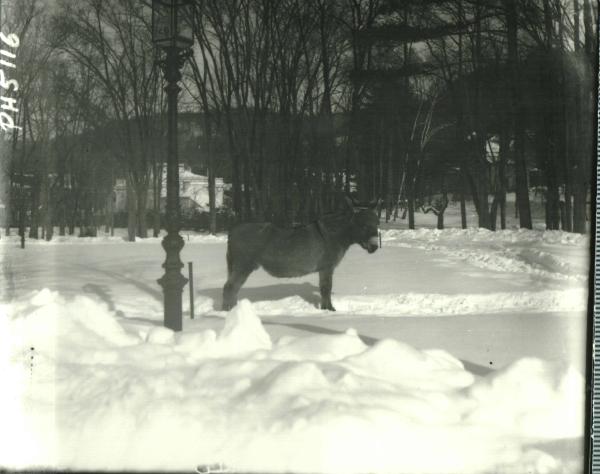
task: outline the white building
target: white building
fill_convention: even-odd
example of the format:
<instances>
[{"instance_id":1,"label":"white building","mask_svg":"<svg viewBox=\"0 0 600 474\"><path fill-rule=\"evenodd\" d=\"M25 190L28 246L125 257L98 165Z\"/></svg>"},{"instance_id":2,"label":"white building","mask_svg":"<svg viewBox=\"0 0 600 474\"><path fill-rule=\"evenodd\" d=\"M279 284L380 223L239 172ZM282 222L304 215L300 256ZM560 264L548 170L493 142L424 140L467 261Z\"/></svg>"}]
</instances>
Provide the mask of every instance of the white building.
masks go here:
<instances>
[{"instance_id":1,"label":"white building","mask_svg":"<svg viewBox=\"0 0 600 474\"><path fill-rule=\"evenodd\" d=\"M198 175L191 172L190 168L180 164L179 169L180 204L182 208L195 209L201 212L208 212L209 208L208 177L203 175ZM114 187L115 197L115 211L126 211L127 207L127 192L125 178L117 179ZM223 200L224 190L228 188L228 185L224 183L222 178L215 178L215 204L217 209L223 206ZM164 165L162 176L161 190L160 194L161 198L161 209L164 209L166 198L166 165ZM151 209L153 205L153 191L150 187L148 191L147 209Z\"/></svg>"}]
</instances>

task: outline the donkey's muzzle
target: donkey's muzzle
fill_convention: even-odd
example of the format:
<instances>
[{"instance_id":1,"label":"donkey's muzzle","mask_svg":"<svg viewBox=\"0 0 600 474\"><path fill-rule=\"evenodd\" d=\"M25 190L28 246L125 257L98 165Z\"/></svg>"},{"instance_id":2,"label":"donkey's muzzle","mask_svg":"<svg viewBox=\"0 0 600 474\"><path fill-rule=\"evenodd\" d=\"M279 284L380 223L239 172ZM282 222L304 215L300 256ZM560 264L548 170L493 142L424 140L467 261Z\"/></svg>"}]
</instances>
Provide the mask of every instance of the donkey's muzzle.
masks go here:
<instances>
[{"instance_id":1,"label":"donkey's muzzle","mask_svg":"<svg viewBox=\"0 0 600 474\"><path fill-rule=\"evenodd\" d=\"M375 252L378 248L379 247L378 242L378 238L379 237L375 236L369 239L364 247L370 254Z\"/></svg>"}]
</instances>

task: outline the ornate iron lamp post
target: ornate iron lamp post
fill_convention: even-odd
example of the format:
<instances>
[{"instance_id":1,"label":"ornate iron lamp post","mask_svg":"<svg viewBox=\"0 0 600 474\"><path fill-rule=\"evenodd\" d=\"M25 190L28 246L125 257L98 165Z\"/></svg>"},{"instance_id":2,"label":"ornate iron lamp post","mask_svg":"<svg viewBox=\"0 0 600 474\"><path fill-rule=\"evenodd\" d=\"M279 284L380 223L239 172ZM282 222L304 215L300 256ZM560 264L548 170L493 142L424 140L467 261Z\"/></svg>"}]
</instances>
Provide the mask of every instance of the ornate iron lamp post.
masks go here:
<instances>
[{"instance_id":1,"label":"ornate iron lamp post","mask_svg":"<svg viewBox=\"0 0 600 474\"><path fill-rule=\"evenodd\" d=\"M162 286L164 295L164 326L175 331L182 330L182 292L187 280L181 273L182 263L179 254L185 243L179 234L180 220L179 189L179 167L177 149L177 99L180 88L177 84L181 78L180 70L186 58L191 52L193 41L191 22L191 2L187 0L152 0L152 35L154 45L166 52L165 58L160 63L167 84L165 88L168 104L167 172L166 235L161 243L167 255L163 266L165 273L157 282Z\"/></svg>"}]
</instances>

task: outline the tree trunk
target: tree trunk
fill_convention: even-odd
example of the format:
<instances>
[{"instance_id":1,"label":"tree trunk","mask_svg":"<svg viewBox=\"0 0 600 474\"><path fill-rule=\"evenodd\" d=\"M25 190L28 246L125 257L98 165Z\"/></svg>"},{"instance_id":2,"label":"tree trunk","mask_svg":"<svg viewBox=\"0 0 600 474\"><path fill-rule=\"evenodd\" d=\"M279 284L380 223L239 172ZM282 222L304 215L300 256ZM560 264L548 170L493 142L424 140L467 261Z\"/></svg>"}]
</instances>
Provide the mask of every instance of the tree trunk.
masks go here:
<instances>
[{"instance_id":1,"label":"tree trunk","mask_svg":"<svg viewBox=\"0 0 600 474\"><path fill-rule=\"evenodd\" d=\"M463 109L465 102L463 92L463 87L460 83L463 76L463 34L458 34L458 92L455 104L457 113L457 117L456 138L459 148L458 152L462 155L460 158L461 163L459 172L460 174L460 200L461 226L462 230L467 228L466 202L465 194L467 189L467 184L465 174L465 158L464 141L466 133L464 123L464 113ZM464 22L464 10L462 1L458 1L458 18L459 22Z\"/></svg>"},{"instance_id":2,"label":"tree trunk","mask_svg":"<svg viewBox=\"0 0 600 474\"><path fill-rule=\"evenodd\" d=\"M466 206L464 189L460 190L460 202L461 222L461 226L462 230L467 228ZM464 180L462 180L463 182L463 188L464 188Z\"/></svg>"},{"instance_id":3,"label":"tree trunk","mask_svg":"<svg viewBox=\"0 0 600 474\"><path fill-rule=\"evenodd\" d=\"M39 229L40 192L41 194L40 185L41 180L37 176L32 184L31 191L31 213L29 234L29 238L37 239L39 238L38 227Z\"/></svg>"},{"instance_id":4,"label":"tree trunk","mask_svg":"<svg viewBox=\"0 0 600 474\"><path fill-rule=\"evenodd\" d=\"M59 153L58 160L58 186L57 195L58 201L58 214L59 236L65 236L66 218L66 207L67 193L65 187L65 160L61 153Z\"/></svg>"},{"instance_id":5,"label":"tree trunk","mask_svg":"<svg viewBox=\"0 0 600 474\"><path fill-rule=\"evenodd\" d=\"M510 145L510 139L506 125L501 133L499 155L497 192L496 196L498 200L498 205L500 209L500 226L502 230L506 229L506 211L505 213L507 186L506 168ZM510 118L510 113L506 115ZM496 220L494 216L494 223Z\"/></svg>"},{"instance_id":6,"label":"tree trunk","mask_svg":"<svg viewBox=\"0 0 600 474\"><path fill-rule=\"evenodd\" d=\"M17 202L15 194L15 180L16 170L17 148L19 136L19 128L14 128L11 139L11 151L5 154L10 156L8 175L8 182L5 188L6 198L5 205L6 213L5 230L6 236L10 236L10 230L13 217L16 213L16 208ZM17 123L16 112L14 112L13 122ZM5 150L9 146L4 142Z\"/></svg>"},{"instance_id":7,"label":"tree trunk","mask_svg":"<svg viewBox=\"0 0 600 474\"><path fill-rule=\"evenodd\" d=\"M574 50L577 52L581 51L580 27L580 19L581 9L580 5L579 0L573 0L574 16L574 22L573 20L574 29L573 33L574 37Z\"/></svg>"},{"instance_id":8,"label":"tree trunk","mask_svg":"<svg viewBox=\"0 0 600 474\"><path fill-rule=\"evenodd\" d=\"M44 237L46 241L50 241L53 236L53 216L51 203L50 196L50 187L46 178L46 183L44 187L44 220L43 224L44 228Z\"/></svg>"},{"instance_id":9,"label":"tree trunk","mask_svg":"<svg viewBox=\"0 0 600 474\"><path fill-rule=\"evenodd\" d=\"M95 205L94 204L95 200L94 198L90 207L89 212L90 218L89 222L90 222L88 231L88 235L92 237L96 237L98 233L98 229L96 211Z\"/></svg>"},{"instance_id":10,"label":"tree trunk","mask_svg":"<svg viewBox=\"0 0 600 474\"><path fill-rule=\"evenodd\" d=\"M510 73L510 77L512 125L514 137L516 192L516 204L518 212L520 227L531 229L532 225L528 188L527 166L525 156L525 131L524 114L521 88L520 83L517 35L518 22L518 0L506 0L508 40L508 58Z\"/></svg>"},{"instance_id":11,"label":"tree trunk","mask_svg":"<svg viewBox=\"0 0 600 474\"><path fill-rule=\"evenodd\" d=\"M587 192L586 188L580 185L575 188L573 195L574 200L573 205L574 214L573 215L573 231L582 234L586 233L587 207Z\"/></svg>"},{"instance_id":12,"label":"tree trunk","mask_svg":"<svg viewBox=\"0 0 600 474\"><path fill-rule=\"evenodd\" d=\"M232 176L233 198L233 207L238 223L242 218L242 189L240 177L240 162L238 153L235 151L233 151L233 172Z\"/></svg>"},{"instance_id":13,"label":"tree trunk","mask_svg":"<svg viewBox=\"0 0 600 474\"><path fill-rule=\"evenodd\" d=\"M135 188L132 182L132 180L129 174L127 174L126 181L126 199L127 203L128 225L128 239L130 242L134 242L136 237L137 224L136 215L136 205Z\"/></svg>"},{"instance_id":14,"label":"tree trunk","mask_svg":"<svg viewBox=\"0 0 600 474\"><path fill-rule=\"evenodd\" d=\"M485 219L488 215L487 191L483 192L479 189L471 171L466 171L465 173L467 178L473 201L475 209L477 213L478 217L478 226L480 227L489 228L488 219Z\"/></svg>"},{"instance_id":15,"label":"tree trunk","mask_svg":"<svg viewBox=\"0 0 600 474\"><path fill-rule=\"evenodd\" d=\"M209 155L208 160L208 184L209 206L209 230L212 235L216 234L217 230L217 223L216 216L217 218L216 207L216 181L214 165L214 158L212 155L212 151L209 147L208 151Z\"/></svg>"},{"instance_id":16,"label":"tree trunk","mask_svg":"<svg viewBox=\"0 0 600 474\"><path fill-rule=\"evenodd\" d=\"M488 229L492 230L491 221L490 211L488 201L489 194L487 186L487 183L482 183L480 190L480 204L481 202L480 212L478 216L478 223L479 227ZM482 179L485 180L485 178Z\"/></svg>"},{"instance_id":17,"label":"tree trunk","mask_svg":"<svg viewBox=\"0 0 600 474\"><path fill-rule=\"evenodd\" d=\"M547 230L558 230L560 225L559 192L559 186L557 173L555 152L547 137L550 137L554 131L552 125L553 118L549 110L541 111L545 115L542 119L542 128L538 131L539 135L537 142L539 161L543 164L546 188L545 219Z\"/></svg>"},{"instance_id":18,"label":"tree trunk","mask_svg":"<svg viewBox=\"0 0 600 474\"><path fill-rule=\"evenodd\" d=\"M79 200L77 195L74 195L73 186L73 176L70 181L71 186L69 190L69 198L70 208L68 224L68 231L69 235L74 235L79 206Z\"/></svg>"},{"instance_id":19,"label":"tree trunk","mask_svg":"<svg viewBox=\"0 0 600 474\"><path fill-rule=\"evenodd\" d=\"M415 230L415 214L414 216L415 208L415 194L414 185L411 183L408 188L407 199L408 221L409 229Z\"/></svg>"},{"instance_id":20,"label":"tree trunk","mask_svg":"<svg viewBox=\"0 0 600 474\"><path fill-rule=\"evenodd\" d=\"M105 198L104 209L103 216L104 214L104 233L107 234L109 233L110 225L110 210L112 198L112 194L108 194Z\"/></svg>"},{"instance_id":21,"label":"tree trunk","mask_svg":"<svg viewBox=\"0 0 600 474\"><path fill-rule=\"evenodd\" d=\"M500 198L498 194L497 193L494 197L491 207L490 212L489 229L495 231L497 228L497 213L499 206L500 202Z\"/></svg>"},{"instance_id":22,"label":"tree trunk","mask_svg":"<svg viewBox=\"0 0 600 474\"><path fill-rule=\"evenodd\" d=\"M442 196L439 201L439 207L437 211L437 230L444 230L444 214L447 208L449 201L447 196L447 192L446 192L444 183L442 181Z\"/></svg>"},{"instance_id":23,"label":"tree trunk","mask_svg":"<svg viewBox=\"0 0 600 474\"><path fill-rule=\"evenodd\" d=\"M114 233L114 201L115 197L114 195L114 191L111 189L106 198L106 207L107 211L106 226L105 233L110 233L111 237Z\"/></svg>"},{"instance_id":24,"label":"tree trunk","mask_svg":"<svg viewBox=\"0 0 600 474\"><path fill-rule=\"evenodd\" d=\"M391 143L390 144L387 162L387 175L385 203L386 213L386 222L389 222L392 216L393 206L393 195L394 183L393 183L395 174L393 168L393 147Z\"/></svg>"},{"instance_id":25,"label":"tree trunk","mask_svg":"<svg viewBox=\"0 0 600 474\"><path fill-rule=\"evenodd\" d=\"M551 181L547 183L546 204L545 208L546 210L546 228L549 230L558 230L560 227L560 211L558 187L554 176L551 178L547 178ZM550 173L553 174L552 170Z\"/></svg>"},{"instance_id":26,"label":"tree trunk","mask_svg":"<svg viewBox=\"0 0 600 474\"><path fill-rule=\"evenodd\" d=\"M251 192L250 180L251 171L250 166L251 166L249 154L247 150L245 150L243 156L243 198L244 220L251 220L252 216L252 208L251 203L252 199Z\"/></svg>"},{"instance_id":27,"label":"tree trunk","mask_svg":"<svg viewBox=\"0 0 600 474\"><path fill-rule=\"evenodd\" d=\"M160 202L161 204L162 182L162 176L163 168L162 163L156 163L154 167L153 178L153 237L158 237L160 233L161 221L161 209Z\"/></svg>"},{"instance_id":28,"label":"tree trunk","mask_svg":"<svg viewBox=\"0 0 600 474\"><path fill-rule=\"evenodd\" d=\"M594 28L594 21L591 8L590 0L583 0L584 35L584 47L590 64L594 64L598 59L595 51L596 51L597 40L595 39Z\"/></svg>"},{"instance_id":29,"label":"tree trunk","mask_svg":"<svg viewBox=\"0 0 600 474\"><path fill-rule=\"evenodd\" d=\"M141 182L136 188L137 214L137 236L141 238L148 238L147 229L147 210L148 192L148 188L146 182Z\"/></svg>"},{"instance_id":30,"label":"tree trunk","mask_svg":"<svg viewBox=\"0 0 600 474\"><path fill-rule=\"evenodd\" d=\"M110 213L109 223L110 229L110 236L113 237L114 235L114 214L116 202L116 194L115 192L111 190L111 194Z\"/></svg>"},{"instance_id":31,"label":"tree trunk","mask_svg":"<svg viewBox=\"0 0 600 474\"><path fill-rule=\"evenodd\" d=\"M25 232L26 228L25 219L26 218L25 213L25 205L24 203L25 201L23 197L21 197L22 202L19 211L19 232L21 247L23 250L25 247Z\"/></svg>"}]
</instances>

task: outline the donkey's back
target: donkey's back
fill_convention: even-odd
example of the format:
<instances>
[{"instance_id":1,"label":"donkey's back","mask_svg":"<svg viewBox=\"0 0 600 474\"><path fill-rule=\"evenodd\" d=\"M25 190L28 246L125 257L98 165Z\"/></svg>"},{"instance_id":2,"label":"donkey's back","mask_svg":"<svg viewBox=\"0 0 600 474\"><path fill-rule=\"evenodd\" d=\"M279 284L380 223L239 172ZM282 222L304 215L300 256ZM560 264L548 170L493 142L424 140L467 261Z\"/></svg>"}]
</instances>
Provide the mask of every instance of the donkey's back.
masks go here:
<instances>
[{"instance_id":1,"label":"donkey's back","mask_svg":"<svg viewBox=\"0 0 600 474\"><path fill-rule=\"evenodd\" d=\"M244 223L235 227L230 231L228 241L228 268L230 273L235 267L243 271L253 271L260 265L270 274L277 277L296 277L319 271L323 261L326 250L323 238L316 226L312 225L294 228L279 228L269 223Z\"/></svg>"}]
</instances>

